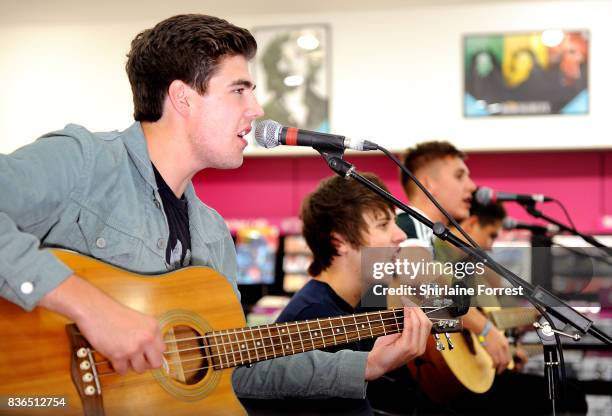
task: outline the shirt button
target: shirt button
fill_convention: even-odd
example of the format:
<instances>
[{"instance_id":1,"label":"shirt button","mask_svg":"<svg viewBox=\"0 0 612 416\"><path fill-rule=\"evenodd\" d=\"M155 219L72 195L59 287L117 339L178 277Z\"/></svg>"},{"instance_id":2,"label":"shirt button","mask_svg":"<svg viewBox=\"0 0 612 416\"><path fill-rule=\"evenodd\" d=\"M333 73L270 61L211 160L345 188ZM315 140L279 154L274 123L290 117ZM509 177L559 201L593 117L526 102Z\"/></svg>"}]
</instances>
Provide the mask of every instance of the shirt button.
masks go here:
<instances>
[{"instance_id":1,"label":"shirt button","mask_svg":"<svg viewBox=\"0 0 612 416\"><path fill-rule=\"evenodd\" d=\"M161 238L157 241L157 247L160 249L164 249L166 245L165 240Z\"/></svg>"},{"instance_id":2,"label":"shirt button","mask_svg":"<svg viewBox=\"0 0 612 416\"><path fill-rule=\"evenodd\" d=\"M161 209L161 205L159 201L156 198L154 202L156 206L159 209Z\"/></svg>"},{"instance_id":3,"label":"shirt button","mask_svg":"<svg viewBox=\"0 0 612 416\"><path fill-rule=\"evenodd\" d=\"M101 249L105 248L106 246L106 242L104 238L101 237L96 240L96 246Z\"/></svg>"},{"instance_id":4,"label":"shirt button","mask_svg":"<svg viewBox=\"0 0 612 416\"><path fill-rule=\"evenodd\" d=\"M34 289L34 285L32 282L26 281L21 284L20 289L22 293L28 295L32 293Z\"/></svg>"}]
</instances>

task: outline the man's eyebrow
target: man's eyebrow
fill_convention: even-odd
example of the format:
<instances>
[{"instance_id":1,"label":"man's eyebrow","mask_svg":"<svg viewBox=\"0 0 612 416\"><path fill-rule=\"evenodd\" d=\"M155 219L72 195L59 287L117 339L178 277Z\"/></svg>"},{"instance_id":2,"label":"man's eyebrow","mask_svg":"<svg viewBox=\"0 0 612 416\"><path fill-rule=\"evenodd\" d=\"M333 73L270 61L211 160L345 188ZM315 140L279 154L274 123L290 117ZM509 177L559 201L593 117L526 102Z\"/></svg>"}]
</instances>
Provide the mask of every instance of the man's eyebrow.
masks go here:
<instances>
[{"instance_id":1,"label":"man's eyebrow","mask_svg":"<svg viewBox=\"0 0 612 416\"><path fill-rule=\"evenodd\" d=\"M383 212L381 211L377 211L373 216L374 220L378 222L382 222L391 220L393 218L391 214L387 211Z\"/></svg>"},{"instance_id":2,"label":"man's eyebrow","mask_svg":"<svg viewBox=\"0 0 612 416\"><path fill-rule=\"evenodd\" d=\"M234 81L229 85L230 87L241 86L254 90L256 87L256 85L252 82L248 80L239 79Z\"/></svg>"}]
</instances>

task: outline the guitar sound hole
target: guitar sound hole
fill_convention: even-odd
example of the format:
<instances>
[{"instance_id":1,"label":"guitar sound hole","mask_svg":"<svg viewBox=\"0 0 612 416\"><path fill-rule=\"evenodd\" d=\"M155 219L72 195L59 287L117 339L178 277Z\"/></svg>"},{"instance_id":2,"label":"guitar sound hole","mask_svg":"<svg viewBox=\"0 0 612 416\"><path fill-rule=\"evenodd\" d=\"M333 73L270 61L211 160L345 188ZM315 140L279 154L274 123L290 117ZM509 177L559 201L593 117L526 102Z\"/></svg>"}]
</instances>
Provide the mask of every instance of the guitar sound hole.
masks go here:
<instances>
[{"instance_id":1,"label":"guitar sound hole","mask_svg":"<svg viewBox=\"0 0 612 416\"><path fill-rule=\"evenodd\" d=\"M191 327L181 325L174 327L163 336L167 344L167 351L166 358L168 365L168 373L171 378L188 385L196 384L204 378L208 370L210 360L206 359L206 351L201 334Z\"/></svg>"}]
</instances>

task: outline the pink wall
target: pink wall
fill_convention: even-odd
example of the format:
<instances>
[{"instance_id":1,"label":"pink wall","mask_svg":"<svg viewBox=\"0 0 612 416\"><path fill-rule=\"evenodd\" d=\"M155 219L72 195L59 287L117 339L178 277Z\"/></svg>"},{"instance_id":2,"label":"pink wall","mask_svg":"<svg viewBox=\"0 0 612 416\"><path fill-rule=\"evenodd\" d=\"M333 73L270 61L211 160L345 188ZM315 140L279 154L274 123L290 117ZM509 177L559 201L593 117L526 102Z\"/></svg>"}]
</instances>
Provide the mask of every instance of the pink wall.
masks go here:
<instances>
[{"instance_id":1,"label":"pink wall","mask_svg":"<svg viewBox=\"0 0 612 416\"><path fill-rule=\"evenodd\" d=\"M608 152L602 157L604 158L602 172L603 172L602 189L602 201L603 199L602 209L605 214L608 218L607 229L612 226L612 152Z\"/></svg>"},{"instance_id":2,"label":"pink wall","mask_svg":"<svg viewBox=\"0 0 612 416\"><path fill-rule=\"evenodd\" d=\"M523 193L542 193L558 199L564 203L577 227L583 232L612 234L612 227L605 228L603 222L604 215L612 216L612 151L586 151L582 152L485 153L471 154L467 162L475 182L501 191ZM285 157L246 158L243 167L235 170L207 170L197 175L194 180L197 193L204 202L216 209L227 219L243 219L264 218L278 225L284 218L297 216L301 201L306 194L314 190L321 179L333 175L320 156L291 158ZM398 171L394 164L380 154L346 157L361 172L371 171L380 176L397 198L406 201L400 186ZM529 217L518 205L508 203L506 207L512 217L527 221ZM554 204L543 208L544 213L565 222L562 211Z\"/></svg>"}]
</instances>

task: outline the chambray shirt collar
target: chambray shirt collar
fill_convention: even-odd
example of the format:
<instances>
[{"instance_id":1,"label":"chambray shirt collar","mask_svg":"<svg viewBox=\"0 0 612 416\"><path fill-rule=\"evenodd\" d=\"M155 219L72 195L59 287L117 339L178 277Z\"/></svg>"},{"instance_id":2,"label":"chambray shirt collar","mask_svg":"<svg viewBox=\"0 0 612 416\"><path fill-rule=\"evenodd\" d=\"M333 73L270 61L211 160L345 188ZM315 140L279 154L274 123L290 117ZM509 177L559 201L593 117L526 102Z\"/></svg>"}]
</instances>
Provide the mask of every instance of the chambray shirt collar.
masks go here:
<instances>
[{"instance_id":1,"label":"chambray shirt collar","mask_svg":"<svg viewBox=\"0 0 612 416\"><path fill-rule=\"evenodd\" d=\"M141 124L138 120L122 133L122 138L128 152L140 174L147 183L155 189L157 189L157 186L151 162Z\"/></svg>"},{"instance_id":2,"label":"chambray shirt collar","mask_svg":"<svg viewBox=\"0 0 612 416\"><path fill-rule=\"evenodd\" d=\"M136 167L142 177L153 189L157 190L157 185L142 127L140 122L135 122L127 129L122 134L122 138L126 148ZM188 213L190 220L190 231L192 235L192 244L197 244L198 240L193 238L196 234L203 243L210 243L216 241L223 236L212 232L203 232L202 228L206 224L200 224L197 220L199 217L198 207L201 203L195 191L194 185L190 182L187 186L184 194L188 204Z\"/></svg>"}]
</instances>

